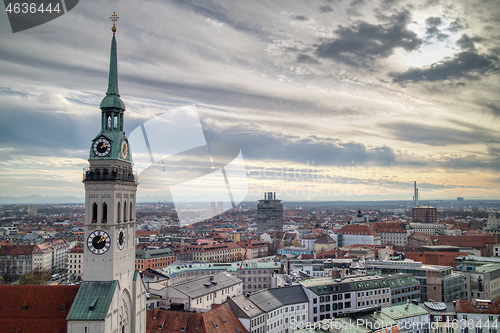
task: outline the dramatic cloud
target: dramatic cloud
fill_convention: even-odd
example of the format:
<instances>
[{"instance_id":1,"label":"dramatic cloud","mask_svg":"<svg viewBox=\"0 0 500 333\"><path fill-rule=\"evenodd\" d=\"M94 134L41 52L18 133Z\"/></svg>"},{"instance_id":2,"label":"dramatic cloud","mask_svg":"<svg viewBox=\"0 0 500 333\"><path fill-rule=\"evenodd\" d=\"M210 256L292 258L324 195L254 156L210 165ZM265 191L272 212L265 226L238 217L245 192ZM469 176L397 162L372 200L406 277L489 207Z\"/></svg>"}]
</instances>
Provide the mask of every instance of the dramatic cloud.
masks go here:
<instances>
[{"instance_id":1,"label":"dramatic cloud","mask_svg":"<svg viewBox=\"0 0 500 333\"><path fill-rule=\"evenodd\" d=\"M457 41L456 43L461 49L465 50L474 51L476 50L476 46L475 44L484 40L482 37L476 36L471 37L466 34L463 34Z\"/></svg>"},{"instance_id":2,"label":"dramatic cloud","mask_svg":"<svg viewBox=\"0 0 500 333\"><path fill-rule=\"evenodd\" d=\"M427 19L426 20L426 39L428 40L435 39L438 41L442 41L446 40L449 36L441 31L438 27L444 24L441 18L437 17L431 17Z\"/></svg>"},{"instance_id":3,"label":"dramatic cloud","mask_svg":"<svg viewBox=\"0 0 500 333\"><path fill-rule=\"evenodd\" d=\"M323 5L325 6L321 6L320 9L320 13L325 13L332 12L333 10L333 8L332 7L328 5Z\"/></svg>"},{"instance_id":4,"label":"dramatic cloud","mask_svg":"<svg viewBox=\"0 0 500 333\"><path fill-rule=\"evenodd\" d=\"M319 64L319 62L317 60L310 56L305 54L299 54L297 58L297 62L300 63L315 64Z\"/></svg>"},{"instance_id":5,"label":"dramatic cloud","mask_svg":"<svg viewBox=\"0 0 500 333\"><path fill-rule=\"evenodd\" d=\"M407 82L419 82L424 81L435 82L447 80L464 78L469 79L478 79L480 75L484 75L497 72L499 68L499 59L496 57L477 53L473 51L465 51L459 53L450 59L446 59L439 63L437 63L425 68L414 68L402 73L388 73L393 79L393 81L402 83Z\"/></svg>"},{"instance_id":6,"label":"dramatic cloud","mask_svg":"<svg viewBox=\"0 0 500 333\"><path fill-rule=\"evenodd\" d=\"M333 59L354 66L372 66L379 58L386 58L393 54L395 48L401 48L407 51L416 50L420 45L422 41L418 37L416 33L408 29L407 26L411 19L411 14L407 11L403 11L391 16L388 23L380 25L371 24L366 22L358 22L357 24L347 27L340 27L335 31L338 37L332 40L324 42L317 47L316 54L320 57Z\"/></svg>"},{"instance_id":7,"label":"dramatic cloud","mask_svg":"<svg viewBox=\"0 0 500 333\"><path fill-rule=\"evenodd\" d=\"M498 137L498 133L488 131L483 127L474 126L461 123L457 123L463 127L468 127L467 130L419 124L400 122L380 124L380 126L386 129L399 140L410 142L416 142L432 146L444 146L464 144L486 143Z\"/></svg>"}]
</instances>

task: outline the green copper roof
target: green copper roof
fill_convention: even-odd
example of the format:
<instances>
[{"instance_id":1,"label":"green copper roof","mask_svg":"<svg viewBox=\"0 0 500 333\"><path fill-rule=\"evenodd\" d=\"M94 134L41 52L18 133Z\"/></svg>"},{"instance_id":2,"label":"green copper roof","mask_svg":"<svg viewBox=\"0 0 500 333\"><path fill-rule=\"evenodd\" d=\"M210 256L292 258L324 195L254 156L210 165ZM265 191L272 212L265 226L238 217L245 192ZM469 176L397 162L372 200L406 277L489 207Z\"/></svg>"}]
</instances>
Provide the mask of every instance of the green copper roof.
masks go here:
<instances>
[{"instance_id":1,"label":"green copper roof","mask_svg":"<svg viewBox=\"0 0 500 333\"><path fill-rule=\"evenodd\" d=\"M115 108L125 110L125 106L120 97L118 89L117 59L116 46L116 41L114 33L113 36L111 46L110 66L109 73L108 89L106 93L106 97L102 101L99 108Z\"/></svg>"},{"instance_id":2,"label":"green copper roof","mask_svg":"<svg viewBox=\"0 0 500 333\"><path fill-rule=\"evenodd\" d=\"M84 281L81 285L66 319L73 321L77 321L88 320L92 321L99 320L105 320L114 294L118 284L118 281Z\"/></svg>"},{"instance_id":3,"label":"green copper roof","mask_svg":"<svg viewBox=\"0 0 500 333\"><path fill-rule=\"evenodd\" d=\"M426 315L430 313L422 307L411 303L408 304L396 305L382 308L381 311L384 314L395 320L412 317Z\"/></svg>"}]
</instances>

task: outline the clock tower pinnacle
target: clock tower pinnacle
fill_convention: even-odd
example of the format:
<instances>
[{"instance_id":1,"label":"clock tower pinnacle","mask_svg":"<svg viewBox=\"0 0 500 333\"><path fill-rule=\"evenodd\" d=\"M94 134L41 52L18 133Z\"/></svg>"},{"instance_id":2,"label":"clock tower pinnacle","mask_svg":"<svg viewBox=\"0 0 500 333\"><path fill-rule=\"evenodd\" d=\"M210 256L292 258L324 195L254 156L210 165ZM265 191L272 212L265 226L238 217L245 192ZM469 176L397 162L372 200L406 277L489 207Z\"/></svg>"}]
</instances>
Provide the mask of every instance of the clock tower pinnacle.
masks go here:
<instances>
[{"instance_id":1,"label":"clock tower pinnacle","mask_svg":"<svg viewBox=\"0 0 500 333\"><path fill-rule=\"evenodd\" d=\"M85 188L85 223L83 282L68 315L68 332L102 332L145 333L145 310L146 293L140 274L135 269L135 238L137 177L133 173L131 151L123 129L123 118L125 107L118 94L116 41L115 36L116 28L115 23L118 18L115 13L111 18L113 22L108 88L105 96L100 105L102 115L100 132L93 140L90 148L89 167L84 169L83 181ZM98 311L101 317L97 318L94 309L98 306L105 306ZM81 310L89 309L87 313Z\"/></svg>"}]
</instances>

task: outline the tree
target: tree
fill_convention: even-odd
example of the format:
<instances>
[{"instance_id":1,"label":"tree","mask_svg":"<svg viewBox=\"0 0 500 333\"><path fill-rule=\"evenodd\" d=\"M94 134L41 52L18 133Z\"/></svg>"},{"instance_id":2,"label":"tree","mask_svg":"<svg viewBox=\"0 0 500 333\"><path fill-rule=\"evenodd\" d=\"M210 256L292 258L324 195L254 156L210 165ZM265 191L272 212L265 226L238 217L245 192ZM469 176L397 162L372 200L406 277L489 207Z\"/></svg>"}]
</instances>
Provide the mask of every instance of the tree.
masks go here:
<instances>
[{"instance_id":1,"label":"tree","mask_svg":"<svg viewBox=\"0 0 500 333\"><path fill-rule=\"evenodd\" d=\"M19 284L24 285L43 285L49 280L51 276L51 272L48 270L44 270L36 269L31 271L20 276L19 280Z\"/></svg>"}]
</instances>

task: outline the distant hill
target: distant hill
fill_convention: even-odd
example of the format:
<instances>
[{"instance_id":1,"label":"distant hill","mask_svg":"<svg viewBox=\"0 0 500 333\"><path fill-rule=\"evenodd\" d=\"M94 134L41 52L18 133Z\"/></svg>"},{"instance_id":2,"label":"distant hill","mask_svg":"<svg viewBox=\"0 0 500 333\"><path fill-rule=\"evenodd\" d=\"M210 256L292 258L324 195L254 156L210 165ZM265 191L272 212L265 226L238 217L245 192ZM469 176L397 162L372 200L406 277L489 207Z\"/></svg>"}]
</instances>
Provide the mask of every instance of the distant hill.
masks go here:
<instances>
[{"instance_id":1,"label":"distant hill","mask_svg":"<svg viewBox=\"0 0 500 333\"><path fill-rule=\"evenodd\" d=\"M48 196L44 197L37 195L30 195L32 196L18 197L4 196L0 196L0 204L5 204L3 205L10 204L84 204L84 197L64 196L57 197L55 196Z\"/></svg>"}]
</instances>

